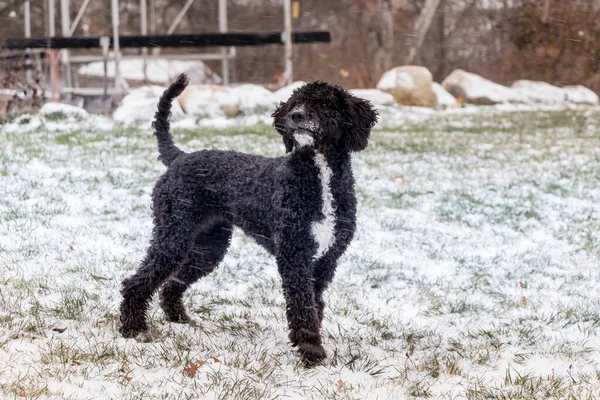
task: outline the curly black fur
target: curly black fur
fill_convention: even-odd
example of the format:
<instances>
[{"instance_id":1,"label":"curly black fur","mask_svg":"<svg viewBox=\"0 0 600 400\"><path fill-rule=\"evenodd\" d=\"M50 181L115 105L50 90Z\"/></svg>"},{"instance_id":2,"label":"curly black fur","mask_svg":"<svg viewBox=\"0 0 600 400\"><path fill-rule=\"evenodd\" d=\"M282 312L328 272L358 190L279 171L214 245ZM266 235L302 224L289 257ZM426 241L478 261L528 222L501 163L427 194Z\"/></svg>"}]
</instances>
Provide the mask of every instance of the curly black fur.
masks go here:
<instances>
[{"instance_id":1,"label":"curly black fur","mask_svg":"<svg viewBox=\"0 0 600 400\"><path fill-rule=\"evenodd\" d=\"M197 280L213 271L223 258L229 246L233 226L237 226L275 256L282 281L287 307L287 318L290 331L289 337L306 365L314 365L326 357L320 333L324 307L323 292L333 278L337 261L351 241L356 227L356 203L350 153L366 148L371 129L377 121L377 114L369 102L355 97L340 87L321 82L308 83L294 92L288 101L280 104L273 114L275 127L282 136L288 155L272 158L229 151L205 150L185 154L173 144L167 120L171 101L186 87L187 79L183 74L161 97L154 124L161 161L169 167L158 181L152 194L154 223L153 236L145 258L134 275L124 280L122 287L121 322L120 332L126 337L133 337L147 330L146 314L151 297L160 286L160 304L170 322L189 322L182 300L184 291Z\"/></svg>"}]
</instances>

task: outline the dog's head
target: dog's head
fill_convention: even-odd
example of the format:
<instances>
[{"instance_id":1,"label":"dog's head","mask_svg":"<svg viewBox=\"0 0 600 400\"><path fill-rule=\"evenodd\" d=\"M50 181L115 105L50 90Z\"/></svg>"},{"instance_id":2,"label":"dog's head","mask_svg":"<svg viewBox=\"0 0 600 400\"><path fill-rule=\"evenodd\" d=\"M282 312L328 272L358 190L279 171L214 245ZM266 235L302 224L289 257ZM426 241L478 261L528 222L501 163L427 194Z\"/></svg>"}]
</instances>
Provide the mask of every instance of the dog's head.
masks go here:
<instances>
[{"instance_id":1,"label":"dog's head","mask_svg":"<svg viewBox=\"0 0 600 400\"><path fill-rule=\"evenodd\" d=\"M295 148L309 146L317 149L334 148L342 151L355 152L366 149L371 129L377 121L377 112L369 102L354 96L341 87L320 81L307 84L295 90L287 102L282 102L272 115L274 119L274 126L282 136L287 152L291 152Z\"/></svg>"}]
</instances>

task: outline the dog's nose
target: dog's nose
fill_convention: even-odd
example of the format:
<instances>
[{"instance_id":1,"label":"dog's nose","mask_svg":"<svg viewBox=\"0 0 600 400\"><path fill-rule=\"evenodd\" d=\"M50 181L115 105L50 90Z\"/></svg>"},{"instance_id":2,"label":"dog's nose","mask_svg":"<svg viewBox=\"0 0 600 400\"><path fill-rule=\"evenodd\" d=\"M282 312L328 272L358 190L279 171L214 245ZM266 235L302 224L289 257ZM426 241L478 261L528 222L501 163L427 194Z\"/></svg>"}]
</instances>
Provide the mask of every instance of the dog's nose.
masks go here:
<instances>
[{"instance_id":1,"label":"dog's nose","mask_svg":"<svg viewBox=\"0 0 600 400\"><path fill-rule=\"evenodd\" d=\"M292 121L297 123L305 119L306 115L305 115L304 111L300 110L296 110L292 112L291 117Z\"/></svg>"}]
</instances>

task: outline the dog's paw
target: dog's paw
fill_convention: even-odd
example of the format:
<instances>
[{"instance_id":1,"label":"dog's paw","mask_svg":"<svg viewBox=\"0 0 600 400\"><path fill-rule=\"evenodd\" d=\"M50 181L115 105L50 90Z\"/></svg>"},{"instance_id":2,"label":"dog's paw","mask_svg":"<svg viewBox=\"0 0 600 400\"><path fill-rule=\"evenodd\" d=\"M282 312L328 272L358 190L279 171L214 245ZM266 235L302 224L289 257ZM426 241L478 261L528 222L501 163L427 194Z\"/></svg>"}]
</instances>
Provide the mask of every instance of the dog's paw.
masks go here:
<instances>
[{"instance_id":1,"label":"dog's paw","mask_svg":"<svg viewBox=\"0 0 600 400\"><path fill-rule=\"evenodd\" d=\"M135 340L140 343L149 343L153 341L154 337L150 331L151 330L147 330L139 333L135 336Z\"/></svg>"},{"instance_id":2,"label":"dog's paw","mask_svg":"<svg viewBox=\"0 0 600 400\"><path fill-rule=\"evenodd\" d=\"M202 328L202 325L200 321L194 318L188 318L188 322L187 323L190 327L197 328Z\"/></svg>"},{"instance_id":3,"label":"dog's paw","mask_svg":"<svg viewBox=\"0 0 600 400\"><path fill-rule=\"evenodd\" d=\"M128 339L137 337L140 333L146 331L147 329L132 328L124 325L121 325L118 329L118 330L122 337Z\"/></svg>"},{"instance_id":4,"label":"dog's paw","mask_svg":"<svg viewBox=\"0 0 600 400\"><path fill-rule=\"evenodd\" d=\"M300 356L301 360L303 364L306 368L310 368L318 365L327 358L326 350L320 345L316 345L305 342L303 342L298 345L298 352Z\"/></svg>"},{"instance_id":5,"label":"dog's paw","mask_svg":"<svg viewBox=\"0 0 600 400\"><path fill-rule=\"evenodd\" d=\"M169 322L183 324L191 324L192 320L187 314L183 313L174 313L172 314L166 314L166 320Z\"/></svg>"}]
</instances>

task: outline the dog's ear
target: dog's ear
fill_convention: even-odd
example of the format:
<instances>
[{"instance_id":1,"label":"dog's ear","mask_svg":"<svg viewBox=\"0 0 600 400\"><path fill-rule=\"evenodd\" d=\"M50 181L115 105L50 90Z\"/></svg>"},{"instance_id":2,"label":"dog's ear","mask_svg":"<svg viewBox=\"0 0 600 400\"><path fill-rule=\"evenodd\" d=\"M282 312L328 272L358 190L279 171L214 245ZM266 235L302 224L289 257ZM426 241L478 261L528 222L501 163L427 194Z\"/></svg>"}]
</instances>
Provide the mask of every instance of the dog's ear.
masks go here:
<instances>
[{"instance_id":1,"label":"dog's ear","mask_svg":"<svg viewBox=\"0 0 600 400\"><path fill-rule=\"evenodd\" d=\"M344 141L349 151L357 152L363 150L367 147L369 137L371 130L378 121L378 112L369 101L349 95L349 121L348 121L350 128L344 134Z\"/></svg>"},{"instance_id":2,"label":"dog's ear","mask_svg":"<svg viewBox=\"0 0 600 400\"><path fill-rule=\"evenodd\" d=\"M287 153L291 152L293 149L293 138L288 136L285 132L285 125L282 121L287 112L287 104L284 102L280 102L279 106L277 106L275 110L271 115L273 119L273 124L278 132L282 135L283 142Z\"/></svg>"}]
</instances>

